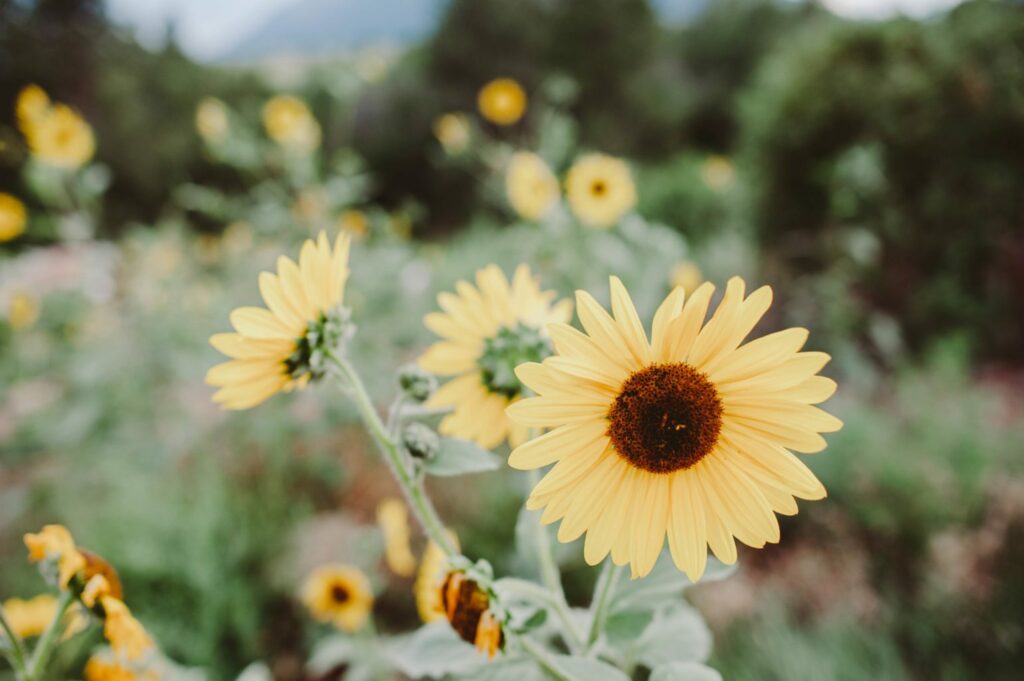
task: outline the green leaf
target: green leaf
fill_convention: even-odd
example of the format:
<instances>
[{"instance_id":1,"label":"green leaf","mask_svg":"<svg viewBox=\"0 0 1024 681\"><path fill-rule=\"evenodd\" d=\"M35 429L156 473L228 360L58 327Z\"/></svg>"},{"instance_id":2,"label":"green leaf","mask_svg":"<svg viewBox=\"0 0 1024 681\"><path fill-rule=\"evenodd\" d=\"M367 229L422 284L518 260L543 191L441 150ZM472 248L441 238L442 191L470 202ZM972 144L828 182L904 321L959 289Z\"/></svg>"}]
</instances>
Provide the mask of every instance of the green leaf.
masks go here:
<instances>
[{"instance_id":1,"label":"green leaf","mask_svg":"<svg viewBox=\"0 0 1024 681\"><path fill-rule=\"evenodd\" d=\"M467 440L452 438L442 438L440 448L436 455L426 462L425 469L427 473L437 476L451 476L495 470L502 465L502 459L492 452L482 448L474 443Z\"/></svg>"},{"instance_id":2,"label":"green leaf","mask_svg":"<svg viewBox=\"0 0 1024 681\"><path fill-rule=\"evenodd\" d=\"M660 666L654 670L649 678L649 681L722 681L722 676L715 670L702 664L690 662L677 662Z\"/></svg>"},{"instance_id":3,"label":"green leaf","mask_svg":"<svg viewBox=\"0 0 1024 681\"><path fill-rule=\"evenodd\" d=\"M610 644L616 647L634 643L646 629L654 617L653 611L624 611L613 614L606 620L604 632Z\"/></svg>"},{"instance_id":4,"label":"green leaf","mask_svg":"<svg viewBox=\"0 0 1024 681\"><path fill-rule=\"evenodd\" d=\"M620 583L612 600L611 612L654 610L682 594L685 589L693 585L686 575L675 566L669 553L664 551L652 570L646 577L634 580L624 580ZM709 556L705 572L698 583L705 583L722 579L734 573L735 566L728 566Z\"/></svg>"},{"instance_id":5,"label":"green leaf","mask_svg":"<svg viewBox=\"0 0 1024 681\"><path fill-rule=\"evenodd\" d=\"M454 676L459 681L548 681L548 677L532 659L523 655L514 653L501 656L492 661L488 661L468 672Z\"/></svg>"},{"instance_id":6,"label":"green leaf","mask_svg":"<svg viewBox=\"0 0 1024 681\"><path fill-rule=\"evenodd\" d=\"M681 604L657 615L634 645L634 659L652 669L669 663L680 662L703 662L710 656L712 645L712 635L699 612L689 605Z\"/></svg>"},{"instance_id":7,"label":"green leaf","mask_svg":"<svg viewBox=\"0 0 1024 681\"><path fill-rule=\"evenodd\" d=\"M308 664L309 669L316 674L323 674L341 664L348 663L357 656L357 645L351 638L336 635L325 638L316 645Z\"/></svg>"},{"instance_id":8,"label":"green leaf","mask_svg":"<svg viewBox=\"0 0 1024 681\"><path fill-rule=\"evenodd\" d=\"M388 657L397 669L411 678L440 678L448 674L463 674L480 666L487 659L472 646L459 638L446 621L439 621L424 626L408 636L396 637L391 644Z\"/></svg>"},{"instance_id":9,"label":"green leaf","mask_svg":"<svg viewBox=\"0 0 1024 681\"><path fill-rule=\"evenodd\" d=\"M629 681L629 677L618 669L606 663L593 659L563 655L551 655L550 659L557 672L573 681Z\"/></svg>"}]
</instances>

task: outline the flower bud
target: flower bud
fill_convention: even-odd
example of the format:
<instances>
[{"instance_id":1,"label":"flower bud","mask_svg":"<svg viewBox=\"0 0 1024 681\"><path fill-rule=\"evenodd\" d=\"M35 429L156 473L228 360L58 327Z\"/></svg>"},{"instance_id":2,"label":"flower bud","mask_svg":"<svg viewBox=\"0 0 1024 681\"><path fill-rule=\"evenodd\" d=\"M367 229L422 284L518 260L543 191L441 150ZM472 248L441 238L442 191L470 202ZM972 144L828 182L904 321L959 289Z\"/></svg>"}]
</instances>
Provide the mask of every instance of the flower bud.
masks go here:
<instances>
[{"instance_id":1,"label":"flower bud","mask_svg":"<svg viewBox=\"0 0 1024 681\"><path fill-rule=\"evenodd\" d=\"M414 458L428 460L434 457L440 449L440 438L434 430L422 423L414 422L407 425L402 434L402 442Z\"/></svg>"},{"instance_id":2,"label":"flower bud","mask_svg":"<svg viewBox=\"0 0 1024 681\"><path fill-rule=\"evenodd\" d=\"M401 368L399 374L399 384L404 393L411 399L417 402L425 402L437 388L437 380L435 376L416 365L410 364Z\"/></svg>"}]
</instances>

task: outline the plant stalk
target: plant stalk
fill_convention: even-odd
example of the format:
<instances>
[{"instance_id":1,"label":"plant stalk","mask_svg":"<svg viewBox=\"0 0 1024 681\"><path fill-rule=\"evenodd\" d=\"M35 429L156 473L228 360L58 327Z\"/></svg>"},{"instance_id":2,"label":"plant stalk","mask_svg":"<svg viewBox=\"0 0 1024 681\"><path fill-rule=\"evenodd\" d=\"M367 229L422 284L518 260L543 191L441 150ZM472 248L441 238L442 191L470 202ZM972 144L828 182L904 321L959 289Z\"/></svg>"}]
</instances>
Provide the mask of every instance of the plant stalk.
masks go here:
<instances>
[{"instance_id":1,"label":"plant stalk","mask_svg":"<svg viewBox=\"0 0 1024 681\"><path fill-rule=\"evenodd\" d=\"M622 567L614 564L609 557L603 566L602 571L595 586L595 594L591 606L591 624L586 643L588 653L597 641L604 627L608 615L608 611Z\"/></svg>"},{"instance_id":2,"label":"plant stalk","mask_svg":"<svg viewBox=\"0 0 1024 681\"><path fill-rule=\"evenodd\" d=\"M59 635L62 628L62 621L67 610L75 599L75 595L69 590L64 590L61 595L55 615L42 635L36 645L34 651L25 671L25 678L29 681L39 681L42 673L59 639Z\"/></svg>"}]
</instances>

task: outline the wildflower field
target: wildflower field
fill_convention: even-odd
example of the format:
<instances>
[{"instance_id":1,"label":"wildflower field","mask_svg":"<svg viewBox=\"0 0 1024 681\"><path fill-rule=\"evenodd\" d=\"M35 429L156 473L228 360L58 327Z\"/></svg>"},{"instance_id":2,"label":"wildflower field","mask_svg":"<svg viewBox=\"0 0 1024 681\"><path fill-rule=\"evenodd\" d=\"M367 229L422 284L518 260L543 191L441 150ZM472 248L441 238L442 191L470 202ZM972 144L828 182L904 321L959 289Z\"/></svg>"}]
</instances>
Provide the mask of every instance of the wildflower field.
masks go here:
<instances>
[{"instance_id":1,"label":"wildflower field","mask_svg":"<svg viewBox=\"0 0 1024 681\"><path fill-rule=\"evenodd\" d=\"M666 19L668 2L641 0L449 0L425 37L322 55L212 64L192 61L173 42L143 46L96 1L0 3L0 681L370 681L431 679L465 681L809 681L1015 679L1024 665L1024 6L1014 1L972 0L925 19L846 20L815 1L714 0L682 21Z\"/></svg>"}]
</instances>

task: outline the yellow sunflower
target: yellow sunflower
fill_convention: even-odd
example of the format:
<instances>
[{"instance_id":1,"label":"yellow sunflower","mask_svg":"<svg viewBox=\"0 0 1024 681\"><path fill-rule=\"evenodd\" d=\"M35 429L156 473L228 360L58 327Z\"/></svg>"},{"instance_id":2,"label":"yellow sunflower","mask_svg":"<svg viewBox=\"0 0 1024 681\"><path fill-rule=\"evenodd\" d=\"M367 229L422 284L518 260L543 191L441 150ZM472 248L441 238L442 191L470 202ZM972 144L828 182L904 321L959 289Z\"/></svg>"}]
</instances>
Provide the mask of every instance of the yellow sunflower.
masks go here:
<instances>
[{"instance_id":1,"label":"yellow sunflower","mask_svg":"<svg viewBox=\"0 0 1024 681\"><path fill-rule=\"evenodd\" d=\"M464 114L454 113L446 113L437 118L434 124L433 130L436 137L446 152L452 155L458 155L468 147L471 137L471 129L468 117Z\"/></svg>"},{"instance_id":2,"label":"yellow sunflower","mask_svg":"<svg viewBox=\"0 0 1024 681\"><path fill-rule=\"evenodd\" d=\"M337 564L320 567L309 576L302 590L302 601L317 621L329 623L346 632L354 632L360 629L369 617L373 604L373 595L369 581L365 575L355 567Z\"/></svg>"},{"instance_id":3,"label":"yellow sunflower","mask_svg":"<svg viewBox=\"0 0 1024 681\"><path fill-rule=\"evenodd\" d=\"M261 273L259 280L261 294L269 309L253 307L237 308L229 317L237 332L214 334L209 342L232 360L211 368L206 377L207 383L221 388L212 398L228 409L245 409L259 404L278 392L304 387L311 378L319 378L324 368L314 365L321 344L335 341L342 332L339 312L348 275L349 235L340 233L332 250L325 233L321 232L317 241L307 240L302 248L298 264L283 255L277 261L277 275L266 272Z\"/></svg>"},{"instance_id":4,"label":"yellow sunflower","mask_svg":"<svg viewBox=\"0 0 1024 681\"><path fill-rule=\"evenodd\" d=\"M435 542L429 541L423 553L414 586L414 593L418 614L425 624L445 617L445 611L441 596L441 587L451 568L444 552ZM459 545L458 538L453 532L449 531L448 535L452 545L458 550Z\"/></svg>"},{"instance_id":5,"label":"yellow sunflower","mask_svg":"<svg viewBox=\"0 0 1024 681\"><path fill-rule=\"evenodd\" d=\"M397 575L401 577L409 577L415 572L416 562L410 548L409 537L410 533L408 521L408 513L404 502L397 498L386 498L377 507L377 519L385 541L385 558L389 568Z\"/></svg>"},{"instance_id":6,"label":"yellow sunflower","mask_svg":"<svg viewBox=\"0 0 1024 681\"><path fill-rule=\"evenodd\" d=\"M506 173L506 191L509 202L515 211L523 218L535 221L545 216L557 202L560 196L560 189L557 179L543 159L535 153L521 151L513 154L509 162Z\"/></svg>"},{"instance_id":7,"label":"yellow sunflower","mask_svg":"<svg viewBox=\"0 0 1024 681\"><path fill-rule=\"evenodd\" d=\"M480 91L478 95L478 108L482 116L489 121L498 125L507 126L516 123L524 114L527 104L527 95L518 82L509 78L498 78L487 83Z\"/></svg>"},{"instance_id":8,"label":"yellow sunflower","mask_svg":"<svg viewBox=\"0 0 1024 681\"><path fill-rule=\"evenodd\" d=\"M0 192L0 242L10 241L21 235L25 230L27 219L27 212L23 203L16 197L8 193Z\"/></svg>"},{"instance_id":9,"label":"yellow sunflower","mask_svg":"<svg viewBox=\"0 0 1024 681\"><path fill-rule=\"evenodd\" d=\"M569 204L574 214L587 226L604 229L615 225L636 203L636 189L628 166L623 160L602 154L594 153L579 157L570 168L566 181L566 193Z\"/></svg>"},{"instance_id":10,"label":"yellow sunflower","mask_svg":"<svg viewBox=\"0 0 1024 681\"><path fill-rule=\"evenodd\" d=\"M73 537L64 526L54 524L45 526L39 533L29 533L24 535L24 542L29 552L29 560L33 562L51 562L56 565L59 586L66 589L69 582L77 573L86 567L86 560L76 547Z\"/></svg>"},{"instance_id":11,"label":"yellow sunflower","mask_svg":"<svg viewBox=\"0 0 1024 681\"><path fill-rule=\"evenodd\" d=\"M422 368L438 375L455 377L430 396L427 406L455 408L440 423L440 434L473 440L486 449L494 448L507 438L513 446L526 441L528 429L511 423L505 415L505 407L522 397L522 386L513 369L523 361L539 361L550 353L545 325L551 322L566 322L571 316L571 301L565 300L552 304L556 292L542 291L525 264L518 267L510 284L501 270L494 264L476 272L477 287L463 280L456 284L456 293L441 292L437 300L443 311L427 314L425 320L426 327L443 338L428 349L418 360Z\"/></svg>"},{"instance_id":12,"label":"yellow sunflower","mask_svg":"<svg viewBox=\"0 0 1024 681\"><path fill-rule=\"evenodd\" d=\"M195 122L196 128L202 138L212 142L221 141L226 135L229 128L229 116L227 107L223 101L214 97L205 97L198 103L195 114Z\"/></svg>"},{"instance_id":13,"label":"yellow sunflower","mask_svg":"<svg viewBox=\"0 0 1024 681\"><path fill-rule=\"evenodd\" d=\"M56 104L45 111L33 117L23 129L31 154L36 158L49 165L69 169L76 169L88 163L95 151L95 141L92 129L82 117L68 106L61 104Z\"/></svg>"},{"instance_id":14,"label":"yellow sunflower","mask_svg":"<svg viewBox=\"0 0 1024 681\"><path fill-rule=\"evenodd\" d=\"M262 113L264 126L270 138L282 146L296 151L309 152L318 147L321 139L321 128L305 103L299 98L287 95L274 97L265 103Z\"/></svg>"},{"instance_id":15,"label":"yellow sunflower","mask_svg":"<svg viewBox=\"0 0 1024 681\"><path fill-rule=\"evenodd\" d=\"M577 308L585 333L563 324L549 325L556 353L542 364L528 362L516 370L521 381L540 395L509 406L509 417L525 426L555 429L515 449L508 460L512 468L531 469L556 464L532 491L527 508L545 508L541 522L561 521L558 540L568 542L586 533L584 556L589 564L598 564L610 552L616 565L630 564L634 578L648 574L667 539L675 564L695 581L704 571L708 546L725 564L736 561L734 537L754 548L780 539L776 513L796 514L795 498L820 499L827 493L818 480L790 450L809 453L826 448L820 433L838 430L842 422L814 406L834 394L835 382L816 374L830 358L822 352L799 352L809 333L801 328L786 329L740 345L768 309L773 295L766 285L745 298L743 280L731 278L716 313L704 324L714 287L706 282L689 297L677 287L655 313L650 342L623 284L611 278L612 317L587 292L577 291Z\"/></svg>"}]
</instances>

